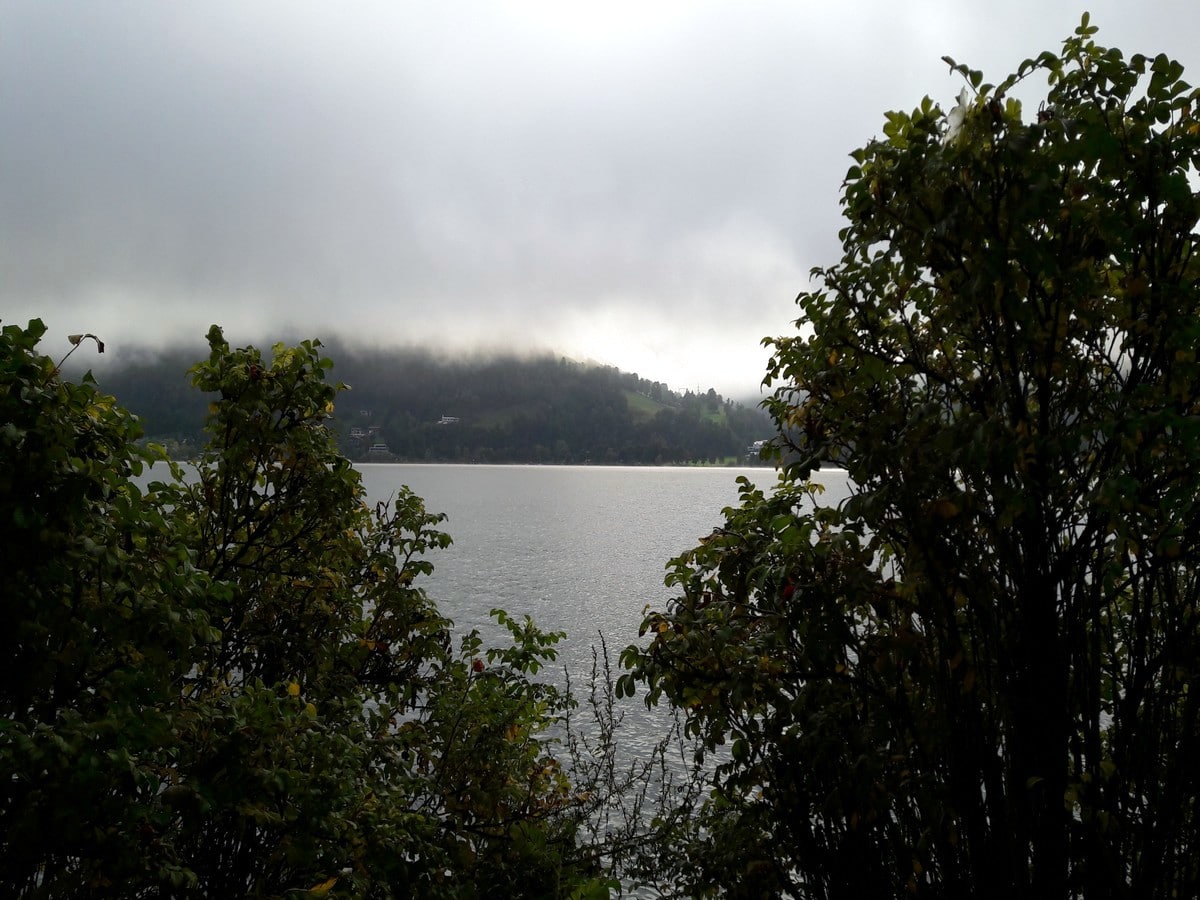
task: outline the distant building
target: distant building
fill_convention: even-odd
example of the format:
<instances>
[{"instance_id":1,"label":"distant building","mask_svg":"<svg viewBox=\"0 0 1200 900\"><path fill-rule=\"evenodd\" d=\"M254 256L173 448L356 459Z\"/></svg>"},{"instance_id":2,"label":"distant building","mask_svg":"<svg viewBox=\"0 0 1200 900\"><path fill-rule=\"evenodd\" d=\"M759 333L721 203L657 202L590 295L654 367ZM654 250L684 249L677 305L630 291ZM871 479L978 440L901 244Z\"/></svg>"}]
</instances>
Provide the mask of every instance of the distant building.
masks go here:
<instances>
[{"instance_id":1,"label":"distant building","mask_svg":"<svg viewBox=\"0 0 1200 900\"><path fill-rule=\"evenodd\" d=\"M764 448L770 441L765 440L758 440L749 445L745 451L745 462L753 464L761 464L762 460L761 455Z\"/></svg>"},{"instance_id":2,"label":"distant building","mask_svg":"<svg viewBox=\"0 0 1200 900\"><path fill-rule=\"evenodd\" d=\"M455 424L460 421L459 417L449 416L443 415L439 420L438 425L444 425Z\"/></svg>"}]
</instances>

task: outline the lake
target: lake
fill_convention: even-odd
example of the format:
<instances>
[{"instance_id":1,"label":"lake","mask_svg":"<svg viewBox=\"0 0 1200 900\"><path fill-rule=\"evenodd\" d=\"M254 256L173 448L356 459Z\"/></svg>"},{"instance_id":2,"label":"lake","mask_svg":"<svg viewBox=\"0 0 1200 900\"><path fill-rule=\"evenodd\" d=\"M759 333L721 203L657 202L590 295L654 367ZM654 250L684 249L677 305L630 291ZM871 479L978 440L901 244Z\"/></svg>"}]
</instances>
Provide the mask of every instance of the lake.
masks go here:
<instances>
[{"instance_id":1,"label":"lake","mask_svg":"<svg viewBox=\"0 0 1200 900\"><path fill-rule=\"evenodd\" d=\"M427 509L448 514L441 527L453 537L453 546L430 557L436 568L424 587L461 632L477 627L487 640L502 644L503 635L490 624L489 611L498 606L517 616L531 615L540 628L568 633L558 649L557 671L546 671L546 678L561 683L565 666L579 697L592 667L592 648L603 633L615 672L621 649L636 641L646 605L662 609L675 594L663 584L667 562L724 523L722 509L738 502L737 476L743 475L764 491L776 484L777 472L770 468L420 465L358 465L366 490L373 500L384 500L405 484L425 500ZM620 702L616 757L622 767L650 757L656 744L670 733L672 719L667 708L646 709L642 695ZM812 476L827 487L823 502L836 503L847 495L846 472L833 470ZM683 775L685 767L678 757L671 765L675 775ZM636 889L632 896L655 897L653 890Z\"/></svg>"},{"instance_id":2,"label":"lake","mask_svg":"<svg viewBox=\"0 0 1200 900\"><path fill-rule=\"evenodd\" d=\"M490 635L489 611L498 606L517 616L530 615L542 629L565 631L569 637L560 645L560 662L581 676L590 670L592 646L603 633L614 658L624 646L635 641L646 605L662 608L673 596L663 583L667 562L723 523L722 508L738 503L736 478L743 475L765 490L777 481L772 468L431 465L365 464L358 466L371 499L384 500L405 484L425 500L427 509L449 516L441 527L453 537L453 546L430 557L436 570L424 587L461 631L476 628ZM845 495L846 473L826 470L815 477L827 486L826 501L833 503Z\"/></svg>"}]
</instances>

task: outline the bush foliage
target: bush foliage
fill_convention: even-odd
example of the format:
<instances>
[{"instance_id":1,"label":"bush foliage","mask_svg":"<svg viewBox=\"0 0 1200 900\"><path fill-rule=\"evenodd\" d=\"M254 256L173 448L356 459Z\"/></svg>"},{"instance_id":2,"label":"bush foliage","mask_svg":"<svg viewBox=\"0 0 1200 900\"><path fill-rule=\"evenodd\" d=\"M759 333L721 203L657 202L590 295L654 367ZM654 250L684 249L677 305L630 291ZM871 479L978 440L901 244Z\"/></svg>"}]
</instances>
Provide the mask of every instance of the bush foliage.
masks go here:
<instances>
[{"instance_id":1,"label":"bush foliage","mask_svg":"<svg viewBox=\"0 0 1200 900\"><path fill-rule=\"evenodd\" d=\"M567 692L529 677L554 656L555 635L496 612L512 643L487 649L473 633L454 646L449 625L418 583L431 569L426 552L449 544L436 516L408 491L372 508L325 424L337 392L317 344L231 350L217 327L209 333L210 357L192 370L195 386L212 395L207 428L210 443L194 467L185 471L139 443L139 424L86 378L71 384L37 347L45 327L36 320L26 328L5 326L0 339L0 590L7 615L0 639L0 890L7 896L606 896L612 881L600 871L598 847L580 841L581 829L599 804L573 784L548 732L573 704Z\"/></svg>"},{"instance_id":2,"label":"bush foliage","mask_svg":"<svg viewBox=\"0 0 1200 900\"><path fill-rule=\"evenodd\" d=\"M998 85L949 60L969 85L950 112L925 99L912 113L888 113L882 136L857 152L844 184L841 262L815 272L816 287L799 295L798 335L776 339L768 376L783 472L771 496L746 485L722 528L673 564L679 599L644 622L652 643L626 651L625 693L637 682L686 711L689 729L711 750L726 745L692 841L682 852L692 890L748 897L1182 897L1200 894L1200 691L1194 690L1200 657L1200 366L1200 259L1197 252L1200 93L1183 82L1179 63L1100 47L1087 18L1060 51L1028 60ZM828 459L847 466L854 493L843 504L825 504L808 476ZM1049 89L1035 111L1015 99L1035 73L1048 76Z\"/></svg>"}]
</instances>

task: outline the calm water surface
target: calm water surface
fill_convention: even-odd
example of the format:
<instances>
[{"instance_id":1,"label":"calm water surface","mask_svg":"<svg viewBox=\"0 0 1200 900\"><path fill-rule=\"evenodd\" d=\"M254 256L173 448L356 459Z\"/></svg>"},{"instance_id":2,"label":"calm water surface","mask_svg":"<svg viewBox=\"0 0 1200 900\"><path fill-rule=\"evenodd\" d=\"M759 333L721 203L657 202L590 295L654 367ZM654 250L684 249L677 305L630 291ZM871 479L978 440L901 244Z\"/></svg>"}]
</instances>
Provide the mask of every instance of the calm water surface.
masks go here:
<instances>
[{"instance_id":1,"label":"calm water surface","mask_svg":"<svg viewBox=\"0 0 1200 900\"><path fill-rule=\"evenodd\" d=\"M478 628L489 635L489 610L500 606L516 616L531 615L541 628L568 632L560 649L560 662L582 675L590 665L592 646L603 633L613 654L635 640L646 605L662 608L673 596L663 583L668 560L689 548L723 522L722 508L738 503L736 478L742 474L764 490L775 484L776 472L766 468L578 467L366 464L359 466L367 492L374 499L386 499L405 484L425 500L428 509L449 516L442 527L453 537L453 546L430 557L436 571L424 586L460 629ZM827 485L826 502L836 502L845 492L844 472L820 473Z\"/></svg>"}]
</instances>

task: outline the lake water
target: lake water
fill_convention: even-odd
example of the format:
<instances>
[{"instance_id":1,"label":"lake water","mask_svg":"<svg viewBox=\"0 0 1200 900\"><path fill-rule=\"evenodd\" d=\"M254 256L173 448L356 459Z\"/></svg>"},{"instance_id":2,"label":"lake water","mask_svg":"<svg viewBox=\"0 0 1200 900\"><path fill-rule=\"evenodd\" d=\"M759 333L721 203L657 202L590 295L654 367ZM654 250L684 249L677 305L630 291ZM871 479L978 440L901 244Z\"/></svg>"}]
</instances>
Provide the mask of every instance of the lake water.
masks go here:
<instances>
[{"instance_id":1,"label":"lake water","mask_svg":"<svg viewBox=\"0 0 1200 900\"><path fill-rule=\"evenodd\" d=\"M517 616L530 615L544 629L566 631L569 638L560 645L560 660L574 669L590 657L590 647L602 632L615 652L635 640L645 605L662 605L671 596L663 584L666 562L721 522L721 508L737 501L735 477L743 473L756 482L769 482L775 474L767 469L644 468L435 465L361 465L364 486L372 499L385 499L405 484L424 499L429 510L448 514L442 526L455 541L449 549L430 556L436 568L425 588L460 630L478 628L489 634L489 611L498 606Z\"/></svg>"},{"instance_id":2,"label":"lake water","mask_svg":"<svg viewBox=\"0 0 1200 900\"><path fill-rule=\"evenodd\" d=\"M776 483L776 472L770 468L418 465L358 465L371 500L384 500L406 485L425 500L427 510L448 515L441 528L452 536L452 546L429 556L436 569L423 586L461 633L478 628L487 644L504 645L507 637L491 621L488 611L499 606L515 616L529 615L544 630L565 632L554 667L540 676L561 684L567 671L579 696L584 691L601 633L605 637L614 673L621 650L635 641L647 605L662 609L674 595L664 584L667 562L723 523L722 509L737 502L739 474L765 489ZM640 697L621 702L617 749L622 766L649 757L655 745L670 732L671 718L667 708L647 709Z\"/></svg>"},{"instance_id":3,"label":"lake water","mask_svg":"<svg viewBox=\"0 0 1200 900\"><path fill-rule=\"evenodd\" d=\"M540 628L568 633L560 645L556 671L546 671L545 678L562 684L564 666L579 697L585 696L594 647L603 633L615 674L621 649L639 640L638 631L647 604L662 610L675 594L663 584L667 562L724 523L722 509L738 502L737 476L743 475L764 491L772 488L778 476L772 468L589 467L408 465L360 465L365 488L373 500L384 500L405 484L425 500L427 509L448 514L442 528L453 537L453 546L430 557L436 568L425 589L461 632L478 627L487 642L502 643L503 636L490 624L489 610L498 606L517 616L531 615ZM647 708L640 696L619 702L616 758L621 768L650 758L657 743L671 734L672 718L666 707ZM827 487L823 500L835 504L847 495L846 473L828 470L813 476ZM686 773L683 758L675 756L665 760L678 778ZM636 888L631 896L656 897L654 890Z\"/></svg>"},{"instance_id":4,"label":"lake water","mask_svg":"<svg viewBox=\"0 0 1200 900\"><path fill-rule=\"evenodd\" d=\"M590 668L592 646L603 633L613 656L635 640L647 604L661 609L673 596L663 583L667 562L723 523L722 508L738 503L736 478L741 474L766 491L774 485L777 473L769 468L418 465L370 464L358 466L371 499L386 499L405 484L425 500L427 509L449 516L441 527L453 537L453 546L430 557L436 570L424 586L461 630L476 628L489 635L489 611L498 606L517 616L530 615L542 629L567 632L568 637L560 646L560 663L583 676ZM845 494L845 472L825 471L818 478L827 485L826 501L835 502Z\"/></svg>"}]
</instances>

